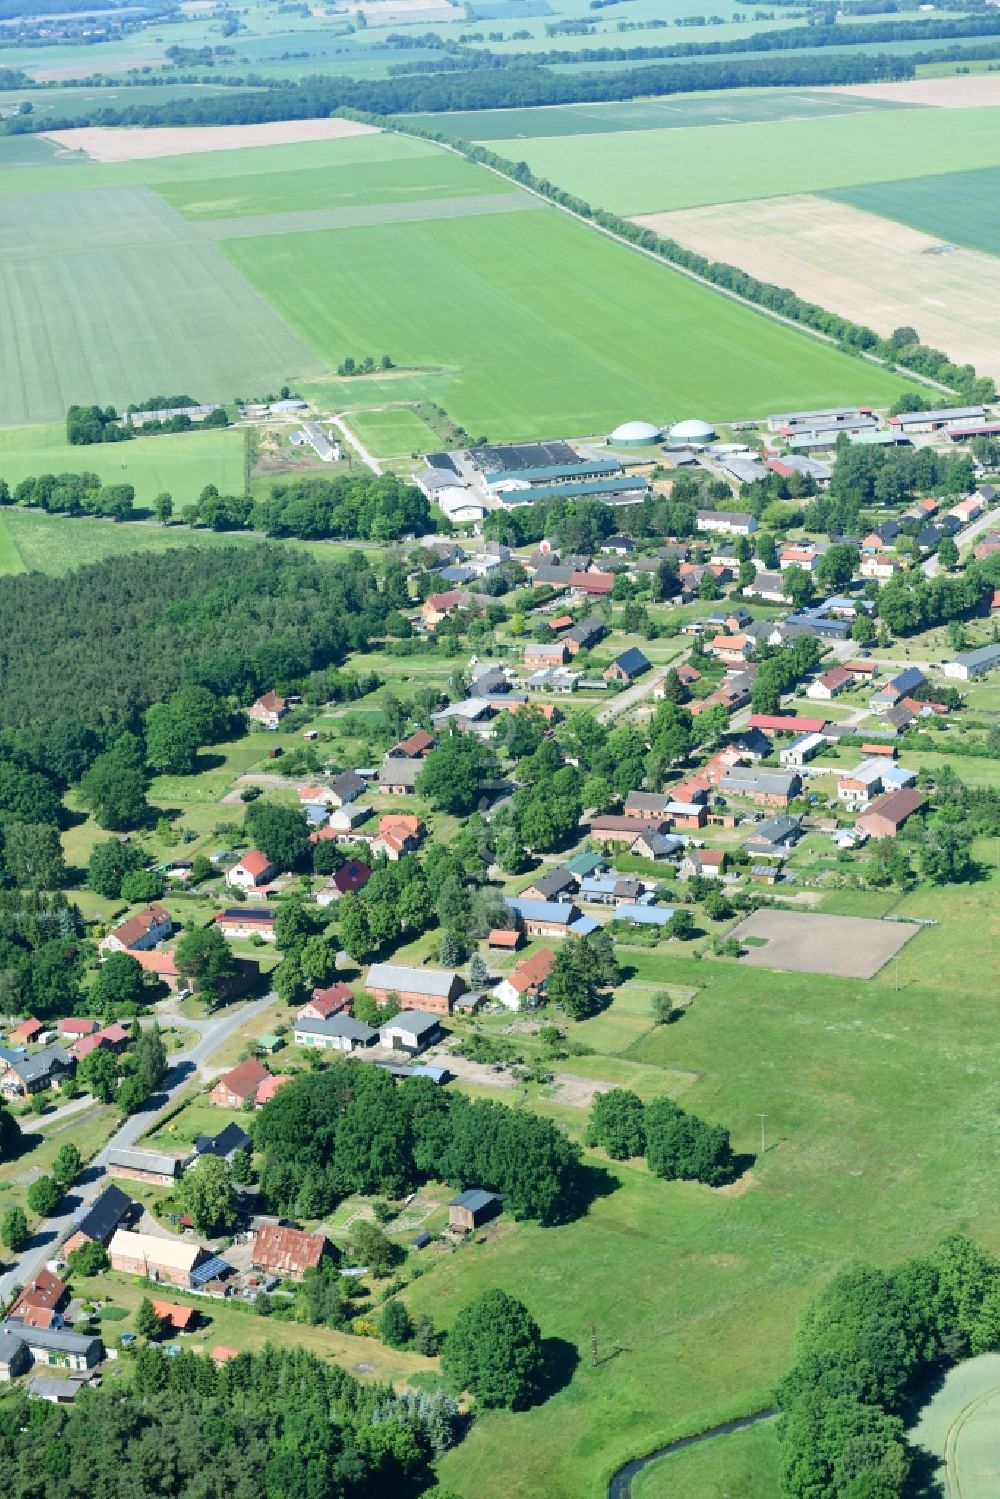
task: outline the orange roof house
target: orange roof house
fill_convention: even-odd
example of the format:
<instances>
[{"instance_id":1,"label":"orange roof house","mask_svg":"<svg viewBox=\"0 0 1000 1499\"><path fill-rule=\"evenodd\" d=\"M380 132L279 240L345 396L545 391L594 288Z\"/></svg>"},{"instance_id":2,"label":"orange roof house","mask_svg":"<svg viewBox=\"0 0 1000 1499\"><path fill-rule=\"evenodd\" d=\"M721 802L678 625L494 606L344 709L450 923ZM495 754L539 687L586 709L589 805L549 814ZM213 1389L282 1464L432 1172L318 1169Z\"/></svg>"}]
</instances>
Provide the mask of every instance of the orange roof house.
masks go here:
<instances>
[{"instance_id":1,"label":"orange roof house","mask_svg":"<svg viewBox=\"0 0 1000 1499\"><path fill-rule=\"evenodd\" d=\"M198 1324L199 1314L197 1308L169 1302L154 1300L152 1304L154 1311L168 1332L189 1332Z\"/></svg>"}]
</instances>

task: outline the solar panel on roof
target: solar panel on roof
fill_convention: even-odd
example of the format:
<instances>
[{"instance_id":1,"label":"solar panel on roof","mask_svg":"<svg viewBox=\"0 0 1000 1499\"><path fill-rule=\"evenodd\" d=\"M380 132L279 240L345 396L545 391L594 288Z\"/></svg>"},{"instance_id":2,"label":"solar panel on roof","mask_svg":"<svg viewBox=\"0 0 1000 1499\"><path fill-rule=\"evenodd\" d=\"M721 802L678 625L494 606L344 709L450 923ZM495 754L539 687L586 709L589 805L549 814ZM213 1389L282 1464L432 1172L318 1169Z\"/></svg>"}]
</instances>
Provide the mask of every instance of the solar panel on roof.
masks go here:
<instances>
[{"instance_id":1,"label":"solar panel on roof","mask_svg":"<svg viewBox=\"0 0 1000 1499\"><path fill-rule=\"evenodd\" d=\"M459 471L450 454L444 452L425 454L425 460L429 468L444 470L458 475Z\"/></svg>"},{"instance_id":2,"label":"solar panel on roof","mask_svg":"<svg viewBox=\"0 0 1000 1499\"><path fill-rule=\"evenodd\" d=\"M473 450L471 456L481 470L515 473L523 470L579 462L578 456L567 442L560 441L489 447Z\"/></svg>"},{"instance_id":3,"label":"solar panel on roof","mask_svg":"<svg viewBox=\"0 0 1000 1499\"><path fill-rule=\"evenodd\" d=\"M219 1256L214 1256L191 1271L191 1280L196 1285L203 1285L212 1280L220 1278L232 1272L232 1266Z\"/></svg>"}]
</instances>

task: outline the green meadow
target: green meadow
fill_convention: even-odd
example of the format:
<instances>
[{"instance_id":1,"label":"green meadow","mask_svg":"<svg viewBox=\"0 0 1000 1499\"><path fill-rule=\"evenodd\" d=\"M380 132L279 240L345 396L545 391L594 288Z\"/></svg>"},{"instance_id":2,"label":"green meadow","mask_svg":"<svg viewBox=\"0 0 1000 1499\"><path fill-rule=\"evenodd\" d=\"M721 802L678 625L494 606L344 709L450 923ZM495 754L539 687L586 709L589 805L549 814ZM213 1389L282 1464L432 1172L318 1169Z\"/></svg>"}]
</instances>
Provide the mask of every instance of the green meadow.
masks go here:
<instances>
[{"instance_id":1,"label":"green meadow","mask_svg":"<svg viewBox=\"0 0 1000 1499\"><path fill-rule=\"evenodd\" d=\"M137 506L149 506L158 493L170 492L176 509L195 500L206 484L214 484L223 495L244 493L244 433L236 430L196 431L136 439L126 444L98 444L74 447L67 442L63 424L0 429L0 475L12 490L22 479L43 474L74 472L95 472L104 483L128 483L135 487Z\"/></svg>"},{"instance_id":2,"label":"green meadow","mask_svg":"<svg viewBox=\"0 0 1000 1499\"><path fill-rule=\"evenodd\" d=\"M865 211L895 220L946 242L993 254L1000 254L1000 166L894 181L885 181L828 192L825 196Z\"/></svg>"},{"instance_id":3,"label":"green meadow","mask_svg":"<svg viewBox=\"0 0 1000 1499\"><path fill-rule=\"evenodd\" d=\"M452 219L225 242L228 258L329 366L364 351L388 351L397 365L443 369L441 403L459 424L497 439L601 432L629 416L649 414L659 420L695 410L717 417L761 414L785 405L863 399L877 405L893 400L901 382L880 369L855 362L570 221L554 209L531 213Z\"/></svg>"},{"instance_id":4,"label":"green meadow","mask_svg":"<svg viewBox=\"0 0 1000 1499\"><path fill-rule=\"evenodd\" d=\"M495 142L498 153L523 160L536 172L595 205L630 214L833 189L997 165L996 111L989 108L946 110L927 108L876 110L834 116L684 129L610 132L606 134Z\"/></svg>"},{"instance_id":5,"label":"green meadow","mask_svg":"<svg viewBox=\"0 0 1000 1499\"><path fill-rule=\"evenodd\" d=\"M414 452L423 453L435 448L440 440L433 428L414 410L404 407L353 412L348 417L348 424L357 434L366 447L378 457L393 457L406 456Z\"/></svg>"},{"instance_id":6,"label":"green meadow","mask_svg":"<svg viewBox=\"0 0 1000 1499\"><path fill-rule=\"evenodd\" d=\"M588 1160L608 1167L615 1189L596 1196L585 1218L555 1229L513 1224L436 1262L405 1292L408 1304L446 1326L468 1297L494 1283L525 1299L571 1380L529 1413L482 1415L461 1447L440 1461L440 1483L463 1497L490 1491L502 1471L505 1495L571 1499L600 1493L619 1464L679 1437L766 1406L791 1359L796 1319L819 1285L856 1257L886 1264L921 1250L957 1227L998 1248L1000 1224L990 1165L998 1046L989 987L974 979L975 956L995 934L1000 874L964 888L919 889L896 906L915 915L933 910L942 926L921 930L905 947L896 976L892 965L871 982L782 973L675 955L677 946L618 950L631 973L602 1022L621 1011L628 1024L589 1036L596 1053L576 1062L615 1061L623 1082L662 1068L690 1111L730 1128L737 1151L759 1153L761 1113L765 1114L766 1151L737 1185L720 1191L654 1179L642 1164ZM666 1459L645 1473L636 1499L732 1494L767 1499L774 1493L774 1435L769 1427ZM648 1010L651 991L667 983L697 993L678 1023L655 1028ZM531 1101L580 1136L586 1111ZM518 1095L492 1089L491 1096L513 1103ZM592 1328L599 1355L591 1364Z\"/></svg>"}]
</instances>

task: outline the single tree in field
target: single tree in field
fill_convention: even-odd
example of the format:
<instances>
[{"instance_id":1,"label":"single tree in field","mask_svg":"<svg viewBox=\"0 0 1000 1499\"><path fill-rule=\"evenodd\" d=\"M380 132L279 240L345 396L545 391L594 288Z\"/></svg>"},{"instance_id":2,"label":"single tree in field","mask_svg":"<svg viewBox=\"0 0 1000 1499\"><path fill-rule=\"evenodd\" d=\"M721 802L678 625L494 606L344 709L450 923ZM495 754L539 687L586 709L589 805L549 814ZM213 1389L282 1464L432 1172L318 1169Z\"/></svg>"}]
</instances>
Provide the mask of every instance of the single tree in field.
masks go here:
<instances>
[{"instance_id":1,"label":"single tree in field","mask_svg":"<svg viewBox=\"0 0 1000 1499\"><path fill-rule=\"evenodd\" d=\"M0 1224L0 1241L15 1254L20 1252L25 1246L28 1240L28 1226L26 1214L21 1207L14 1205L6 1211Z\"/></svg>"},{"instance_id":2,"label":"single tree in field","mask_svg":"<svg viewBox=\"0 0 1000 1499\"><path fill-rule=\"evenodd\" d=\"M500 1289L483 1292L460 1311L446 1339L442 1355L442 1368L446 1378L456 1391L468 1390L486 1408L524 1409L537 1397L541 1389L543 1362L540 1329L522 1303Z\"/></svg>"}]
</instances>

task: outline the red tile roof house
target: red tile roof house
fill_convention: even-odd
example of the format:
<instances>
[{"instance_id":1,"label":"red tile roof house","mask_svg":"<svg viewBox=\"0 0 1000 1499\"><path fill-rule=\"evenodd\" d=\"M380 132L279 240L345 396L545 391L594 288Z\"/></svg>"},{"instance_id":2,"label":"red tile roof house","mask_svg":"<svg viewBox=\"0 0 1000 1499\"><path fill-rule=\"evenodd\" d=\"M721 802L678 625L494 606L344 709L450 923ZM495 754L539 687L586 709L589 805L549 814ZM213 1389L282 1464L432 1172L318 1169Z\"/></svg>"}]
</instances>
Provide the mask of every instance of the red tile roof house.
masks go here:
<instances>
[{"instance_id":1,"label":"red tile roof house","mask_svg":"<svg viewBox=\"0 0 1000 1499\"><path fill-rule=\"evenodd\" d=\"M61 1035L75 1039L91 1035L98 1029L98 1023L94 1019L85 1017L68 1017L60 1020L58 1028Z\"/></svg>"},{"instance_id":2,"label":"red tile roof house","mask_svg":"<svg viewBox=\"0 0 1000 1499\"><path fill-rule=\"evenodd\" d=\"M879 798L857 819L856 828L875 838L894 837L909 817L924 804L925 798L921 793L909 788L904 788Z\"/></svg>"},{"instance_id":3,"label":"red tile roof house","mask_svg":"<svg viewBox=\"0 0 1000 1499\"><path fill-rule=\"evenodd\" d=\"M421 611L424 623L432 627L460 608L465 603L465 596L461 590L455 589L429 596L422 606Z\"/></svg>"},{"instance_id":4,"label":"red tile roof house","mask_svg":"<svg viewBox=\"0 0 1000 1499\"><path fill-rule=\"evenodd\" d=\"M322 1234L305 1232L288 1227L266 1224L256 1231L251 1252L251 1266L262 1273L300 1281L307 1269L318 1268L322 1260L331 1253L330 1241Z\"/></svg>"},{"instance_id":5,"label":"red tile roof house","mask_svg":"<svg viewBox=\"0 0 1000 1499\"><path fill-rule=\"evenodd\" d=\"M271 1100L283 1085L292 1080L291 1075L278 1074L269 1076L259 1084L255 1098L255 1104L257 1108L261 1108Z\"/></svg>"},{"instance_id":6,"label":"red tile roof house","mask_svg":"<svg viewBox=\"0 0 1000 1499\"><path fill-rule=\"evenodd\" d=\"M337 982L328 987L313 988L310 1000L298 1012L297 1019L307 1019L324 1020L344 1011L350 1011L354 996L349 986L342 982Z\"/></svg>"},{"instance_id":7,"label":"red tile roof house","mask_svg":"<svg viewBox=\"0 0 1000 1499\"><path fill-rule=\"evenodd\" d=\"M806 690L806 696L812 699L829 700L837 696L844 690L852 685L854 681L853 673L849 671L844 667L837 666L827 671L810 683Z\"/></svg>"},{"instance_id":8,"label":"red tile roof house","mask_svg":"<svg viewBox=\"0 0 1000 1499\"><path fill-rule=\"evenodd\" d=\"M711 654L726 664L743 664L752 652L754 641L749 637L738 635L732 636L720 634L715 636L706 648L707 653Z\"/></svg>"},{"instance_id":9,"label":"red tile roof house","mask_svg":"<svg viewBox=\"0 0 1000 1499\"><path fill-rule=\"evenodd\" d=\"M129 1033L123 1026L116 1022L88 1036L82 1037L70 1048L70 1055L78 1062L95 1050L104 1049L120 1054L130 1040Z\"/></svg>"},{"instance_id":10,"label":"red tile roof house","mask_svg":"<svg viewBox=\"0 0 1000 1499\"><path fill-rule=\"evenodd\" d=\"M259 1086L270 1076L268 1070L254 1057L243 1062L219 1079L209 1093L209 1100L212 1105L234 1109L240 1109L249 1100L255 1100Z\"/></svg>"},{"instance_id":11,"label":"red tile roof house","mask_svg":"<svg viewBox=\"0 0 1000 1499\"><path fill-rule=\"evenodd\" d=\"M141 951L130 954L139 964L143 971L164 984L172 993L192 983L190 979L180 973L177 968L174 952L169 950L156 950L147 952Z\"/></svg>"},{"instance_id":12,"label":"red tile roof house","mask_svg":"<svg viewBox=\"0 0 1000 1499\"><path fill-rule=\"evenodd\" d=\"M247 711L248 718L253 722L261 724L267 729L276 730L279 726L280 720L288 711L287 701L271 691L260 696Z\"/></svg>"},{"instance_id":13,"label":"red tile roof house","mask_svg":"<svg viewBox=\"0 0 1000 1499\"><path fill-rule=\"evenodd\" d=\"M699 849L689 849L679 868L681 878L698 876L709 879L719 879L724 872L726 855L725 850Z\"/></svg>"},{"instance_id":14,"label":"red tile roof house","mask_svg":"<svg viewBox=\"0 0 1000 1499\"><path fill-rule=\"evenodd\" d=\"M537 999L555 963L554 954L548 948L542 948L518 964L494 991L494 997L510 1009L515 1010L528 1007Z\"/></svg>"},{"instance_id":15,"label":"red tile roof house","mask_svg":"<svg viewBox=\"0 0 1000 1499\"><path fill-rule=\"evenodd\" d=\"M153 903L111 930L100 942L99 949L102 953L140 951L152 949L162 940L172 933L173 923L170 914L161 904Z\"/></svg>"},{"instance_id":16,"label":"red tile roof house","mask_svg":"<svg viewBox=\"0 0 1000 1499\"><path fill-rule=\"evenodd\" d=\"M34 1017L27 1017L8 1032L8 1040L15 1045L28 1045L39 1035L43 1032L45 1028L42 1022Z\"/></svg>"},{"instance_id":17,"label":"red tile roof house","mask_svg":"<svg viewBox=\"0 0 1000 1499\"><path fill-rule=\"evenodd\" d=\"M515 951L521 940L521 932L516 929L505 929L495 928L490 931L487 938L487 947L494 950Z\"/></svg>"},{"instance_id":18,"label":"red tile roof house","mask_svg":"<svg viewBox=\"0 0 1000 1499\"><path fill-rule=\"evenodd\" d=\"M67 1298L67 1285L48 1269L43 1269L22 1289L8 1311L8 1317L22 1319L28 1326L59 1326L61 1322L60 1311Z\"/></svg>"},{"instance_id":19,"label":"red tile roof house","mask_svg":"<svg viewBox=\"0 0 1000 1499\"><path fill-rule=\"evenodd\" d=\"M267 855L256 849L250 849L239 861L226 871L225 878L227 885L246 891L264 886L277 876L279 871Z\"/></svg>"},{"instance_id":20,"label":"red tile roof house","mask_svg":"<svg viewBox=\"0 0 1000 1499\"><path fill-rule=\"evenodd\" d=\"M373 854L384 853L390 861L397 861L404 853L415 851L420 845L426 835L426 827L420 818L410 815L388 814L380 820L377 834L370 844Z\"/></svg>"},{"instance_id":21,"label":"red tile roof house","mask_svg":"<svg viewBox=\"0 0 1000 1499\"><path fill-rule=\"evenodd\" d=\"M388 758L412 759L423 758L433 750L435 743L434 736L422 729L418 729L410 736L400 741L387 752Z\"/></svg>"},{"instance_id":22,"label":"red tile roof house","mask_svg":"<svg viewBox=\"0 0 1000 1499\"><path fill-rule=\"evenodd\" d=\"M577 592L590 596L610 596L614 585L614 579L612 575L608 574L584 572L573 572L570 579L570 587Z\"/></svg>"},{"instance_id":23,"label":"red tile roof house","mask_svg":"<svg viewBox=\"0 0 1000 1499\"><path fill-rule=\"evenodd\" d=\"M184 1333L192 1331L198 1325L200 1314L197 1308L158 1300L152 1302L153 1309L163 1325L165 1331L172 1333Z\"/></svg>"}]
</instances>

